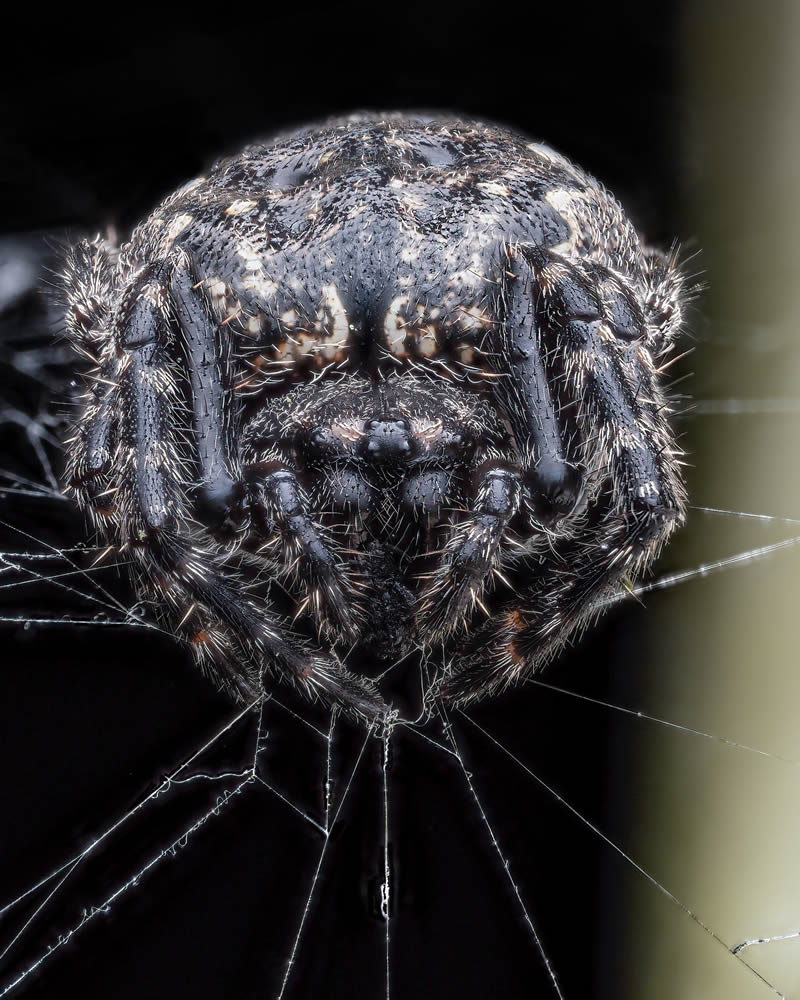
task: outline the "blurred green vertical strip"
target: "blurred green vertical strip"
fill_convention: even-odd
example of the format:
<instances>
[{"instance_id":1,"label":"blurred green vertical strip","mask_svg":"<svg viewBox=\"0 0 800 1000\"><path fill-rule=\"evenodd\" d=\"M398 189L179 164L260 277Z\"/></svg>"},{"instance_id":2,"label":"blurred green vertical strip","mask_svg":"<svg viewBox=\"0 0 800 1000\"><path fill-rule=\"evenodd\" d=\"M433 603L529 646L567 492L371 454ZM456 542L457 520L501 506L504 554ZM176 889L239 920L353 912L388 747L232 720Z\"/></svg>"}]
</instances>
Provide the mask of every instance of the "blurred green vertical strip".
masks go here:
<instances>
[{"instance_id":1,"label":"blurred green vertical strip","mask_svg":"<svg viewBox=\"0 0 800 1000\"><path fill-rule=\"evenodd\" d=\"M684 66L686 197L681 232L702 250L695 263L708 287L699 304L690 391L696 399L792 400L790 407L751 405L757 412L699 417L685 424L692 504L800 518L800 422L796 411L800 409L800 2L687 3L681 45ZM749 939L800 931L800 768L682 732L659 732L650 738L632 785L635 823L628 850L730 947ZM649 648L639 668L651 672L649 711L663 718L793 759L800 759L800 561L795 550L693 582L649 599ZM667 899L640 881L630 889L630 976L624 995L649 1000L768 998L777 995ZM681 565L687 568L800 533L797 527L691 513L686 532L675 542ZM787 997L800 997L800 939L747 948L739 954Z\"/></svg>"}]
</instances>

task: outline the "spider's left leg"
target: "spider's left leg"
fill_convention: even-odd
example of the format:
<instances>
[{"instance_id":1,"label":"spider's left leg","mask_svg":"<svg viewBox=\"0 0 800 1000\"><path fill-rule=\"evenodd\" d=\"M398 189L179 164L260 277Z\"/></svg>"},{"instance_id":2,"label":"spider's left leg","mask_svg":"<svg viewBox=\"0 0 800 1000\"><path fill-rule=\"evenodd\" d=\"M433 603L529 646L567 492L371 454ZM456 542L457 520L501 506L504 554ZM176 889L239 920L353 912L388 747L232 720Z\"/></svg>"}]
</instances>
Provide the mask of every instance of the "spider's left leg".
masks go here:
<instances>
[{"instance_id":1,"label":"spider's left leg","mask_svg":"<svg viewBox=\"0 0 800 1000\"><path fill-rule=\"evenodd\" d=\"M191 273L182 254L142 272L127 291L118 313L117 347L124 354L120 381L122 462L118 472L129 540L143 583L170 607L173 628L192 642L199 653L206 652L216 678L240 697L251 697L261 689L261 675L266 665L313 696L323 696L370 720L383 713L386 707L372 684L349 673L333 654L311 646L287 627L269 605L250 600L220 554L210 547L189 516L186 487L196 479L196 462L203 485L214 489L225 511L231 506L231 476L227 448L223 372L213 353L201 301L194 312L174 289L191 294ZM192 391L190 425L182 440L177 429L184 412L178 387L183 377L179 358L182 345L185 365L197 361L200 373L185 372Z\"/></svg>"},{"instance_id":2,"label":"spider's left leg","mask_svg":"<svg viewBox=\"0 0 800 1000\"><path fill-rule=\"evenodd\" d=\"M605 480L588 510L574 515L570 529L555 537L552 555L530 569L535 580L519 593L519 599L486 624L443 682L442 694L456 703L464 703L523 677L552 658L574 633L600 612L604 604L622 591L623 580L643 570L684 516L685 494L671 447L672 436L666 417L666 402L657 383L657 373L644 341L631 341L617 330L618 314L601 302L586 277L572 265L534 248L521 248L513 260L517 275L528 278L508 290L511 308L520 289L532 303L525 315L542 328L541 341L560 353L562 374L573 400L579 439L584 442L583 468L603 465Z\"/></svg>"},{"instance_id":3,"label":"spider's left leg","mask_svg":"<svg viewBox=\"0 0 800 1000\"><path fill-rule=\"evenodd\" d=\"M110 475L117 430L116 421L120 359L114 347L110 326L110 312L115 290L115 275L113 263L116 248L99 236L94 239L81 241L72 249L65 263L63 282L66 301L65 317L67 333L74 349L95 366L88 374L83 410L67 442L66 481L81 507L89 512L96 526L108 533L113 528L115 508L115 491Z\"/></svg>"},{"instance_id":4,"label":"spider's left leg","mask_svg":"<svg viewBox=\"0 0 800 1000\"><path fill-rule=\"evenodd\" d=\"M481 603L481 596L493 572L498 572L502 556L501 542L508 525L519 509L521 494L520 471L500 461L488 460L473 472L473 498L468 516L453 531L446 544L444 554L422 598L420 616L424 633L429 641L441 640L459 627L475 605Z\"/></svg>"}]
</instances>

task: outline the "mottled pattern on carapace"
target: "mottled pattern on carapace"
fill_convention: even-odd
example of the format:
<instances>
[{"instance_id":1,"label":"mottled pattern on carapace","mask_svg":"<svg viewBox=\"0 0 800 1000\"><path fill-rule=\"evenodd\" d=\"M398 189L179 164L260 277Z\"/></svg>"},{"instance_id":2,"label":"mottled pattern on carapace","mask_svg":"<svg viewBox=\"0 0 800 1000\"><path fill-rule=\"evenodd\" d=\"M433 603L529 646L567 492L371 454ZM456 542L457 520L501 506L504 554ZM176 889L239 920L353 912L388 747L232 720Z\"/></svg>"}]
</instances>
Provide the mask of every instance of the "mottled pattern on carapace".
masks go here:
<instances>
[{"instance_id":1,"label":"mottled pattern on carapace","mask_svg":"<svg viewBox=\"0 0 800 1000\"><path fill-rule=\"evenodd\" d=\"M249 340L256 368L273 370L351 362L360 368L407 359L483 367L481 347L487 328L496 321L495 290L506 259L503 244L526 243L591 258L600 252L604 263L629 272L639 266L639 238L615 200L592 178L553 151L501 128L444 120L360 120L356 118L274 142L250 146L173 194L135 231L122 259L131 268L185 246L218 316Z\"/></svg>"}]
</instances>

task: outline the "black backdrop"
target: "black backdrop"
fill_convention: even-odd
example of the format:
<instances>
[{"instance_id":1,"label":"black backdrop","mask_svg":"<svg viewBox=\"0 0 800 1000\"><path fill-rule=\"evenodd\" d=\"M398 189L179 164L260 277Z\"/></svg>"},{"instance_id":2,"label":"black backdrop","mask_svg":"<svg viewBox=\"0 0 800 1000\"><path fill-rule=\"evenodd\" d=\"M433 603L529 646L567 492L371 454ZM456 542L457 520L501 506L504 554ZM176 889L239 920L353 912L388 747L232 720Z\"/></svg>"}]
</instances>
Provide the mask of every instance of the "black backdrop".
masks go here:
<instances>
[{"instance_id":1,"label":"black backdrop","mask_svg":"<svg viewBox=\"0 0 800 1000\"><path fill-rule=\"evenodd\" d=\"M673 3L502 5L466 3L455 5L225 7L194 14L109 7L97 21L77 23L73 8L7 22L2 111L3 231L80 234L113 224L123 233L166 192L245 139L350 109L442 108L509 123L565 152L610 185L651 241L668 244L676 234L685 109L680 92L679 7ZM83 845L221 725L230 710L167 639L145 632L53 626L3 631L1 866L17 891L63 860L64 845ZM288 808L270 797L243 796L191 842L26 979L17 994L28 997L275 997L321 842ZM401 733L392 761L393 997L521 998L553 995L508 882L459 769L452 760ZM569 998L619 996L625 976L625 897L618 885L620 870L596 840L466 726L457 731L495 831ZM375 891L381 875L380 746L372 743L329 850L287 997L383 996L383 927L376 914ZM475 718L514 748L602 825L630 807L613 780L614 737L606 716L534 687L480 709ZM619 610L549 673L554 684L580 681L593 695L616 697L640 651L647 616L635 607ZM269 771L297 804L319 795L319 761L303 729L271 720ZM14 506L13 523L62 546L80 538L81 524L69 511L22 498ZM118 883L113 855L85 891L88 906ZM18 428L4 427L0 441L7 464L26 463ZM163 844L157 826L139 831L141 856ZM361 744L343 724L336 739L343 760ZM70 923L37 930L33 956ZM2 398L28 401L3 368Z\"/></svg>"}]
</instances>

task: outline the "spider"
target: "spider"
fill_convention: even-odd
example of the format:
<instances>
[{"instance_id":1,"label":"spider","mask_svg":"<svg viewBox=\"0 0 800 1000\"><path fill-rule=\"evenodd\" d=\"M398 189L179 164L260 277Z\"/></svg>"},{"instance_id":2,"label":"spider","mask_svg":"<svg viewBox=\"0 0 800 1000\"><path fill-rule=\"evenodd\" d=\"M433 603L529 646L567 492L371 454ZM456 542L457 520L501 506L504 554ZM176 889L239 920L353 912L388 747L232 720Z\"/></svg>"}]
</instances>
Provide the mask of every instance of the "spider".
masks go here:
<instances>
[{"instance_id":1,"label":"spider","mask_svg":"<svg viewBox=\"0 0 800 1000\"><path fill-rule=\"evenodd\" d=\"M107 541L129 553L139 592L193 649L204 669L237 698L257 696L268 671L368 721L393 711L370 674L414 650L444 665L429 672L428 697L459 705L503 689L546 663L652 560L684 516L686 499L659 369L679 330L686 296L676 258L644 246L616 200L598 182L556 152L502 127L441 117L355 115L245 148L169 196L119 247L100 236L72 248L65 267L66 325L72 344L92 364L80 418L68 443L67 485ZM353 671L344 664L355 647L376 668Z\"/></svg>"}]
</instances>

